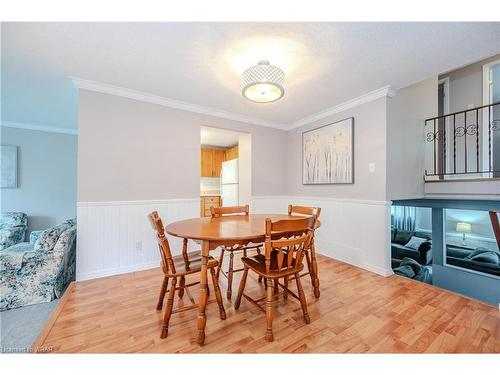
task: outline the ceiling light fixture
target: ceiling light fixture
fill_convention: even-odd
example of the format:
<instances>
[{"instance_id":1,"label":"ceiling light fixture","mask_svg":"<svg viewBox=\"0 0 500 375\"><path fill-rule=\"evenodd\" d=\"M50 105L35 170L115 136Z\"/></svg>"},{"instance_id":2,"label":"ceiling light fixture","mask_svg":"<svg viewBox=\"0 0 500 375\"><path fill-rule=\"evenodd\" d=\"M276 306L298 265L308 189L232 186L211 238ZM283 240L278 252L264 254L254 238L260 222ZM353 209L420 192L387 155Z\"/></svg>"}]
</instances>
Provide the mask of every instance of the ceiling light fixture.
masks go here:
<instances>
[{"instance_id":1,"label":"ceiling light fixture","mask_svg":"<svg viewBox=\"0 0 500 375\"><path fill-rule=\"evenodd\" d=\"M243 87L242 91L242 95L249 100L258 103L267 103L276 101L283 97L284 93L285 75L283 71L277 67L270 65L269 61L261 60L257 65L253 66L245 71L242 76L242 83Z\"/></svg>"}]
</instances>

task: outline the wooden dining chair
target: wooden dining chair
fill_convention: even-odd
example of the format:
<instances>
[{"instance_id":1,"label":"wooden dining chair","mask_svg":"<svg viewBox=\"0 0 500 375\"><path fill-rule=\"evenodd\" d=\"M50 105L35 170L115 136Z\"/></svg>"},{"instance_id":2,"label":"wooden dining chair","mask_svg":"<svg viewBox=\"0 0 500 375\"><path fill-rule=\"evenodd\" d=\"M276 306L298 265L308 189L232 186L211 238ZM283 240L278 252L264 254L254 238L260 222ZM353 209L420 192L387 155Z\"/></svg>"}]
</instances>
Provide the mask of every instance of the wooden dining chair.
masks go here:
<instances>
[{"instance_id":1,"label":"wooden dining chair","mask_svg":"<svg viewBox=\"0 0 500 375\"><path fill-rule=\"evenodd\" d=\"M307 250L305 254L308 271L299 275L302 277L307 275L311 275L310 276L315 298L320 298L319 282L319 278L317 262L314 240L315 228L312 228L312 238L310 242L310 246ZM321 211L321 207L314 207L300 206L288 205L288 215L312 216L316 216L316 219L319 218Z\"/></svg>"},{"instance_id":2,"label":"wooden dining chair","mask_svg":"<svg viewBox=\"0 0 500 375\"><path fill-rule=\"evenodd\" d=\"M249 243L242 243L244 244L239 244L232 247L228 247L222 246L219 261L219 266L217 270L217 278L221 272L227 279L227 299L231 301L232 291L232 284L234 273L243 271L244 268L234 269L234 258L235 252L242 252L243 256L247 256L247 250L252 249L256 249L259 254L260 252L260 244L249 245ZM211 217L214 218L223 216L238 215L249 215L249 204L244 206L211 207ZM222 270L225 251L229 252L229 263L227 271Z\"/></svg>"},{"instance_id":3,"label":"wooden dining chair","mask_svg":"<svg viewBox=\"0 0 500 375\"><path fill-rule=\"evenodd\" d=\"M301 284L300 273L303 269L303 258L307 251L312 237L312 230L316 217L291 220L289 219L273 221L266 218L265 239L265 255L260 254L250 257L242 257L244 269L234 309L239 310L242 296L266 314L267 321L266 340L273 341L273 335L272 324L273 318L272 303L275 298L282 294L290 295L299 300L301 304L304 320L306 324L310 323L305 295ZM244 293L245 285L249 270L264 278L267 282L267 296L255 300ZM290 277L294 277L297 286L298 296L288 288L287 282ZM266 310L258 303L266 299ZM276 291L275 285L283 287L283 292ZM284 279L284 284L279 283L279 279ZM272 279L274 286L270 281Z\"/></svg>"},{"instance_id":4,"label":"wooden dining chair","mask_svg":"<svg viewBox=\"0 0 500 375\"><path fill-rule=\"evenodd\" d=\"M183 252L182 255L173 257L171 251L168 240L165 235L164 227L161 219L156 211L148 215L154 230L155 230L161 257L161 264L164 275L163 281L157 305L157 310L162 310L164 297L167 292L169 292L162 326L161 335L162 339L168 337L168 329L170 318L172 314L198 308L198 303L197 305L189 292L189 287L200 283L199 281L187 284L185 282L185 277L189 275L201 272L201 265L202 261L200 252L187 252L187 240L184 240ZM210 271L216 298L219 308L220 319L224 320L226 316L222 302L222 298L215 270L219 264L214 258L209 257L207 266ZM175 291L179 291L179 298L182 298L185 291L191 301L191 305L184 306L174 310L173 308L175 295ZM176 285L179 279L179 286Z\"/></svg>"}]
</instances>

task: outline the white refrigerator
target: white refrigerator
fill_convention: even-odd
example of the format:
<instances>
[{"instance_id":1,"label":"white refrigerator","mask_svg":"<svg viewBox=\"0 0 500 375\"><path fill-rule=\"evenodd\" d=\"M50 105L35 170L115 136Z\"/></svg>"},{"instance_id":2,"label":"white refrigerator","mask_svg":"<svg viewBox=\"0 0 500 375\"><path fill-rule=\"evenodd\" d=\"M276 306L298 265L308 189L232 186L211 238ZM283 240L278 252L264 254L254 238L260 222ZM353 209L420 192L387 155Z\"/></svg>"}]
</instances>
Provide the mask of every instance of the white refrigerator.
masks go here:
<instances>
[{"instance_id":1,"label":"white refrigerator","mask_svg":"<svg viewBox=\"0 0 500 375\"><path fill-rule=\"evenodd\" d=\"M222 205L223 207L232 206L237 206L239 201L238 194L239 187L238 180L238 159L234 159L222 163L221 178L221 193Z\"/></svg>"}]
</instances>

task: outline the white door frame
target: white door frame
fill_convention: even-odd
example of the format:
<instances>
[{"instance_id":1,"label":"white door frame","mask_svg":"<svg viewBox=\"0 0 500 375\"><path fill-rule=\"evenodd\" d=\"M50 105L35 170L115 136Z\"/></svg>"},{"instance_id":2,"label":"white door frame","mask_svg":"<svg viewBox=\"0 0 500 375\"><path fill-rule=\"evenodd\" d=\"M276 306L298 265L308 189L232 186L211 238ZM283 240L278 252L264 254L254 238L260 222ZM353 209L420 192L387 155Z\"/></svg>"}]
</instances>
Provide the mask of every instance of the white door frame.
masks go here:
<instances>
[{"instance_id":1,"label":"white door frame","mask_svg":"<svg viewBox=\"0 0 500 375\"><path fill-rule=\"evenodd\" d=\"M483 86L483 105L491 104L491 95L490 86L492 82L491 80L490 71L491 66L498 64L500 64L500 59L484 64L482 68L483 83L482 88ZM484 170L489 169L488 142L488 111L483 110L482 133L481 142L482 140L482 162L481 169ZM492 177L488 173L486 177ZM493 150L493 143L491 146Z\"/></svg>"}]
</instances>

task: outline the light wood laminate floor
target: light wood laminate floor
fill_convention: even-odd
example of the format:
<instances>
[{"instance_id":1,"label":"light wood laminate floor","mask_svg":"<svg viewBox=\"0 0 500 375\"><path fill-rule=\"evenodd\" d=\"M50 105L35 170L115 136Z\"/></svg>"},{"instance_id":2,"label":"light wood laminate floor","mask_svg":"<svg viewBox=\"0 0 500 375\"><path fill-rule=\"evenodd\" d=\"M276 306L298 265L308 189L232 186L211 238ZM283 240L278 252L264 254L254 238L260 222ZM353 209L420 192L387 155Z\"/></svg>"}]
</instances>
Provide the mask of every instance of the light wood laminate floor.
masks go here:
<instances>
[{"instance_id":1,"label":"light wood laminate floor","mask_svg":"<svg viewBox=\"0 0 500 375\"><path fill-rule=\"evenodd\" d=\"M304 352L325 353L453 353L500 352L500 311L494 307L432 286L397 276L385 277L322 256L318 259L321 284L321 299L314 300L308 277L302 279L308 301L311 324L307 325L303 322L300 304L293 298L275 303L274 334L275 342L265 342L265 315L244 299L239 311L235 311L232 303L224 299L228 320L220 321L216 303L209 304L207 310L206 344L201 347L195 343L197 310L172 315L168 339L160 339L162 313L155 310L162 279L160 268L144 271L75 283L64 298L63 305L56 311L57 317L49 323L37 342L45 350L56 352L122 353L145 352L168 353L290 353ZM246 290L253 296L265 296L265 289L250 273ZM234 284L236 291L241 273L236 273ZM221 277L221 288L225 291L225 278ZM196 286L191 289L196 299L197 290ZM190 303L185 295L182 301Z\"/></svg>"}]
</instances>

